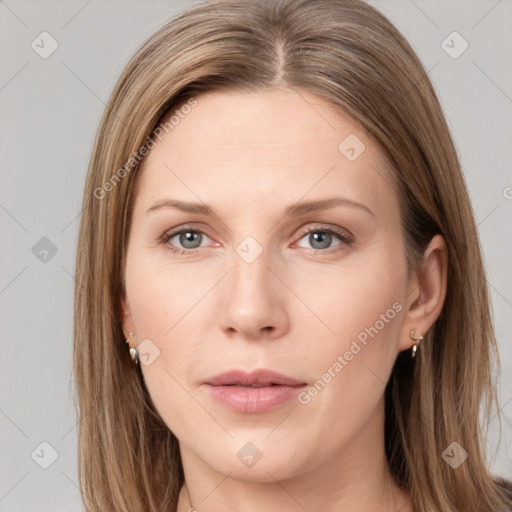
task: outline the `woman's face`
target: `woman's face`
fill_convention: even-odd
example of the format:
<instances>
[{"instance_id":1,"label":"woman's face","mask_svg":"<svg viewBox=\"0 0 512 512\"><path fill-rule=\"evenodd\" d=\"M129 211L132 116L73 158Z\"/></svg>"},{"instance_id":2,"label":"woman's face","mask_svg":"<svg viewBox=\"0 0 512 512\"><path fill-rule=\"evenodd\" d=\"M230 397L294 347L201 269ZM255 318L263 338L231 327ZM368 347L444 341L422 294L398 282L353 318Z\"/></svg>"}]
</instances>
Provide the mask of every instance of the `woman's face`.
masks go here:
<instances>
[{"instance_id":1,"label":"woman's face","mask_svg":"<svg viewBox=\"0 0 512 512\"><path fill-rule=\"evenodd\" d=\"M357 124L331 108L326 102L303 91L283 89L257 94L212 92L196 97L197 105L174 119L174 128L158 140L143 164L129 239L125 272L124 329L136 332L131 344L139 348L144 379L159 414L179 440L185 466L193 464L237 479L268 482L303 474L335 462L351 466L360 455L381 450L384 413L383 393L398 352L412 346L405 314L416 297L413 284L408 278L398 200L378 148ZM281 374L255 373L259 369Z\"/></svg>"}]
</instances>

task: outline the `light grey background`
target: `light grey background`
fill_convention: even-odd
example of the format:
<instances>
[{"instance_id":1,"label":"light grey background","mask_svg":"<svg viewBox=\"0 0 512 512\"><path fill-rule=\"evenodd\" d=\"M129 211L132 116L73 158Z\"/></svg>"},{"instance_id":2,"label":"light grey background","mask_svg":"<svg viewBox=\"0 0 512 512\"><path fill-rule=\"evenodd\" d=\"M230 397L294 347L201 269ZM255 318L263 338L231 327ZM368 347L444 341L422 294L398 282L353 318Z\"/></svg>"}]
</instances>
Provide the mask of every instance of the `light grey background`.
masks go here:
<instances>
[{"instance_id":1,"label":"light grey background","mask_svg":"<svg viewBox=\"0 0 512 512\"><path fill-rule=\"evenodd\" d=\"M179 1L36 1L0 0L0 49L2 60L0 79L1 122L0 126L2 182L0 189L0 218L3 234L0 294L2 332L0 426L0 511L77 511L82 509L77 484L75 418L69 389L72 352L72 315L74 255L84 179L95 132L108 97L125 63L141 42L173 15L193 2ZM502 443L497 445L495 418L491 423L490 455L499 450L491 470L512 479L512 274L510 270L512 242L512 175L511 171L512 71L510 60L512 45L512 0L375 0L370 2L386 14L408 38L426 67L440 97L459 152L473 202L486 261L494 311L494 318L503 364L500 401L504 418ZM470 47L456 59L448 55L440 44L454 31L458 31ZM56 51L44 60L30 45L45 30L59 43ZM51 240L58 252L45 254L43 236ZM46 470L39 466L52 462L52 448L41 444L47 441L59 455ZM444 43L461 50L462 40Z\"/></svg>"}]
</instances>

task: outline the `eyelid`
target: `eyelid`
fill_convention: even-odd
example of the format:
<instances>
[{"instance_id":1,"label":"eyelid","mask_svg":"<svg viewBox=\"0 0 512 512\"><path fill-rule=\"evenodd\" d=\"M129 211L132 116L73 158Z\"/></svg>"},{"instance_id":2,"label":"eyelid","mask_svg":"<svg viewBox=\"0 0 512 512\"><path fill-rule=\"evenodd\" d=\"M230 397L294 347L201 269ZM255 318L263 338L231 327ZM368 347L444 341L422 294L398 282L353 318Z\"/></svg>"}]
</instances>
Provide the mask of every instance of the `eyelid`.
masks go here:
<instances>
[{"instance_id":1,"label":"eyelid","mask_svg":"<svg viewBox=\"0 0 512 512\"><path fill-rule=\"evenodd\" d=\"M313 226L310 225L303 228L299 232L299 239L311 232L319 231L323 231L335 233L338 236L344 241L353 242L355 238L353 234L349 231L344 228L339 228L341 227L325 224L317 223Z\"/></svg>"}]
</instances>

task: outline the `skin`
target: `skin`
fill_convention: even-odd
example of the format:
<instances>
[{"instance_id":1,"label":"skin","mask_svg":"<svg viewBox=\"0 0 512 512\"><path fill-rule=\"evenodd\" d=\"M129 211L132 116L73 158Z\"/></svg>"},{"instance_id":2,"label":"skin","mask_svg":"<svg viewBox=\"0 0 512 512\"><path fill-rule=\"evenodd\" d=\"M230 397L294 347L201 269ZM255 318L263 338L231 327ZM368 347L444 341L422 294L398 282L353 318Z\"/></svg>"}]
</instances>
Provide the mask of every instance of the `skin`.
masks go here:
<instances>
[{"instance_id":1,"label":"skin","mask_svg":"<svg viewBox=\"0 0 512 512\"><path fill-rule=\"evenodd\" d=\"M193 506L200 511L291 511L412 511L409 495L392 480L384 453L384 390L398 353L412 347L411 328L420 336L430 328L441 311L446 289L446 246L440 235L432 238L420 274L408 273L398 199L380 150L359 125L310 93L283 88L258 94L210 92L197 97L198 105L156 144L144 161L129 237L125 272L126 294L121 303L125 335L135 331L131 347L148 338L161 352L149 366L141 365L145 382L160 415L179 440L187 485ZM270 368L313 385L364 330L371 326L397 302L401 308L307 405L293 399L264 414L235 413L214 401L201 384L208 378L230 369ZM363 204L374 213L347 204L296 216L283 216L283 209L298 202L323 199L338 196ZM167 197L210 205L215 214L211 216L165 208L146 212L157 201ZM349 134L355 134L366 146L356 161L349 161L337 147ZM334 236L322 245L306 232L337 227L352 234L355 243L348 244ZM237 246L250 235L264 252L250 264L237 253ZM262 457L253 467L245 467L236 454L248 441L258 447ZM178 235L163 243L165 232L184 226L203 232L194 245ZM186 487L182 489L177 510L187 510L190 505ZM174 254L169 248L189 248L190 254Z\"/></svg>"}]
</instances>

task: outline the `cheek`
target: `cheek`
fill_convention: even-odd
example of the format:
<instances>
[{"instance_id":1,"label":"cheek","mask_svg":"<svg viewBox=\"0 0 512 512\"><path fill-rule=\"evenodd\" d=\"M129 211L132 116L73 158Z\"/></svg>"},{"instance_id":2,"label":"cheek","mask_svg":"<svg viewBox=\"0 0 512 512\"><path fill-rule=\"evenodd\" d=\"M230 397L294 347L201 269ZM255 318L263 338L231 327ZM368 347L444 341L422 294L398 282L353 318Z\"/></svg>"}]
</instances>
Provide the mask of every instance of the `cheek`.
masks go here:
<instances>
[{"instance_id":1,"label":"cheek","mask_svg":"<svg viewBox=\"0 0 512 512\"><path fill-rule=\"evenodd\" d=\"M328 351L333 350L348 349L352 341L357 338L361 343L378 338L395 339L399 329L402 305L407 287L407 276L405 259L402 252L390 246L376 246L364 255L353 254L336 266L320 269L314 276L303 271L294 288L297 296L303 298L308 307L307 316L302 315L304 308L292 318L292 324L304 325L309 333L321 336L323 342L320 346Z\"/></svg>"},{"instance_id":2,"label":"cheek","mask_svg":"<svg viewBox=\"0 0 512 512\"><path fill-rule=\"evenodd\" d=\"M134 323L137 327L138 335L156 340L162 345L162 350L176 338L181 326L189 321L189 315L194 316L196 306L200 303L214 282L214 276L204 276L205 278L199 279L198 273L181 268L179 263L173 262L159 251L153 255L135 250L128 256L126 270L126 285L130 308ZM189 335L187 340L194 340L193 336ZM187 345L181 342L182 348Z\"/></svg>"},{"instance_id":3,"label":"cheek","mask_svg":"<svg viewBox=\"0 0 512 512\"><path fill-rule=\"evenodd\" d=\"M314 287L310 281L305 281L300 293L308 299L308 305L317 315L304 319L297 316L294 321L302 327L303 332L315 333L315 339L309 342L305 336L302 359L305 363L305 369L315 383L303 396L303 404L316 401L318 406L329 410L341 403L345 404L346 410L372 408L380 397L387 382L398 352L398 344L404 310L405 291L407 287L407 275L405 258L399 244L394 246L387 244L367 253L366 258L353 259L352 264L335 272L317 275ZM331 412L336 415L336 409Z\"/></svg>"},{"instance_id":4,"label":"cheek","mask_svg":"<svg viewBox=\"0 0 512 512\"><path fill-rule=\"evenodd\" d=\"M207 316L208 301L204 300L215 281L214 277L198 280L197 272L185 272L180 270L178 265L170 266L168 261L161 255L157 258L146 255L142 252L134 251L128 255L126 270L126 291L129 298L130 310L136 330L137 343L147 343L149 339L157 348L152 350L158 355L150 358L150 364L141 364L141 369L147 389L156 408L170 429L179 433L188 427L180 419L194 417L197 425L204 423L204 428L208 428L208 419L201 414L202 410L195 401L191 399L188 390L188 378L203 356L199 346L201 340L205 338L205 323Z\"/></svg>"}]
</instances>

